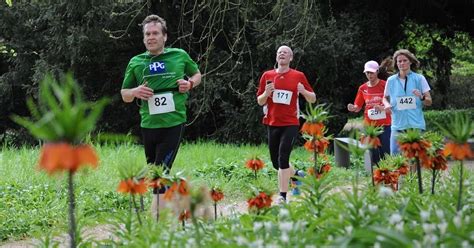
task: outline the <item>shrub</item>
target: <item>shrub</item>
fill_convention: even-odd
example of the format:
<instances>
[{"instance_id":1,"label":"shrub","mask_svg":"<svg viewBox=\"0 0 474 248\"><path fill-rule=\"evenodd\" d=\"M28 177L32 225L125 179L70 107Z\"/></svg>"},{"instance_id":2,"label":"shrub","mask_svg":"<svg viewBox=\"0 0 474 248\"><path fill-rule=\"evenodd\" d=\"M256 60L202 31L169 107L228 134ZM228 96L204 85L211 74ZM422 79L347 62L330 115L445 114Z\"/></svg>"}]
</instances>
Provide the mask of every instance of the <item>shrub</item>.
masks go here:
<instances>
[{"instance_id":1,"label":"shrub","mask_svg":"<svg viewBox=\"0 0 474 248\"><path fill-rule=\"evenodd\" d=\"M454 118L454 116L457 112L466 113L467 113L471 120L474 119L474 108L471 108L467 109L457 109L459 110L452 109L437 111L438 110L433 110L424 112L424 115L426 123L427 130L433 131L441 133L441 132L438 127L435 123L442 124L440 125L446 126L445 124Z\"/></svg>"}]
</instances>

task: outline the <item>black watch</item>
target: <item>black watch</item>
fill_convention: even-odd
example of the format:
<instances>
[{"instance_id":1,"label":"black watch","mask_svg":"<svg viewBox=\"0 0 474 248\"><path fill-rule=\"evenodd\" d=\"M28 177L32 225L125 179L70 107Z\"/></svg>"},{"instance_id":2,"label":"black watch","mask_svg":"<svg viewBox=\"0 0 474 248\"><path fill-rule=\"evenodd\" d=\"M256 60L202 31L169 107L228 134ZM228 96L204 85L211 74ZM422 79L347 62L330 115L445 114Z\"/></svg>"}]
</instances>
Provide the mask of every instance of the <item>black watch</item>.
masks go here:
<instances>
[{"instance_id":1,"label":"black watch","mask_svg":"<svg viewBox=\"0 0 474 248\"><path fill-rule=\"evenodd\" d=\"M423 102L426 98L425 95L422 95L421 99Z\"/></svg>"}]
</instances>

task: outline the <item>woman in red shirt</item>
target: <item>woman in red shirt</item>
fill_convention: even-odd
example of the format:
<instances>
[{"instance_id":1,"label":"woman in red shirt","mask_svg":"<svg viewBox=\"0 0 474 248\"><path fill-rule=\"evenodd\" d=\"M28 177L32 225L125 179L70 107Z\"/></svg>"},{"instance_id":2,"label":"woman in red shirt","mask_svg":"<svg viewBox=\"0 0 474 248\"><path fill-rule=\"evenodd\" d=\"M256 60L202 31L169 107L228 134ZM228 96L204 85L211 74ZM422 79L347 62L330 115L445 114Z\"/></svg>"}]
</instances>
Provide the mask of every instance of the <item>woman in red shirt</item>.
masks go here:
<instances>
[{"instance_id":1,"label":"woman in red shirt","mask_svg":"<svg viewBox=\"0 0 474 248\"><path fill-rule=\"evenodd\" d=\"M260 79L257 95L257 100L259 105L264 107L264 113L263 122L268 128L268 141L270 154L273 166L278 170L278 177L280 196L277 202L282 203L286 202L286 197L289 185L289 181L295 172L293 168L290 168L289 159L293 143L299 131L299 113L298 96L301 94L308 102L313 103L317 100L314 92L307 80L304 73L290 68L289 65L293 58L293 53L290 47L286 46L282 46L278 48L276 56L277 68L264 72Z\"/></svg>"},{"instance_id":2,"label":"woman in red shirt","mask_svg":"<svg viewBox=\"0 0 474 248\"><path fill-rule=\"evenodd\" d=\"M384 106L382 100L384 96L384 92L386 81L379 79L378 76L379 64L375 61L368 61L364 67L364 72L368 80L368 81L361 85L358 90L354 104L348 104L347 109L352 112L359 112L365 104L364 113L364 122L367 124L373 124L383 127L383 133L377 137L381 140L381 147L371 150L373 164L377 164L379 160L383 158L385 155L390 153L390 148L391 118L390 114L384 110Z\"/></svg>"}]
</instances>

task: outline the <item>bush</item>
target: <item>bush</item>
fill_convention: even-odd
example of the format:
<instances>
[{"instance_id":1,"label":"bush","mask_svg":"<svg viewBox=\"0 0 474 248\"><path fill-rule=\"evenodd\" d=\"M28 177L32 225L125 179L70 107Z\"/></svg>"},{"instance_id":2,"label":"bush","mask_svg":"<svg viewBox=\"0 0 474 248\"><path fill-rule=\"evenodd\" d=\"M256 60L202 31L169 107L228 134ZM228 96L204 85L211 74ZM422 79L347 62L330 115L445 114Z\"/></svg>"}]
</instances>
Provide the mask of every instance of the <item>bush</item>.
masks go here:
<instances>
[{"instance_id":1,"label":"bush","mask_svg":"<svg viewBox=\"0 0 474 248\"><path fill-rule=\"evenodd\" d=\"M432 131L441 132L436 124L437 123L443 125L447 122L451 120L457 112L466 113L467 113L471 120L474 119L474 108L471 108L467 109L457 109L459 110L452 109L439 111L433 110L424 112L425 122L426 120L426 126L428 130Z\"/></svg>"},{"instance_id":2,"label":"bush","mask_svg":"<svg viewBox=\"0 0 474 248\"><path fill-rule=\"evenodd\" d=\"M474 80L474 75L469 76L453 75L451 78L451 84L450 88L448 92L448 107L456 109L465 109L474 108L474 101L471 100L471 98L474 94L474 90L471 85ZM434 95L433 99L436 101L436 97Z\"/></svg>"}]
</instances>

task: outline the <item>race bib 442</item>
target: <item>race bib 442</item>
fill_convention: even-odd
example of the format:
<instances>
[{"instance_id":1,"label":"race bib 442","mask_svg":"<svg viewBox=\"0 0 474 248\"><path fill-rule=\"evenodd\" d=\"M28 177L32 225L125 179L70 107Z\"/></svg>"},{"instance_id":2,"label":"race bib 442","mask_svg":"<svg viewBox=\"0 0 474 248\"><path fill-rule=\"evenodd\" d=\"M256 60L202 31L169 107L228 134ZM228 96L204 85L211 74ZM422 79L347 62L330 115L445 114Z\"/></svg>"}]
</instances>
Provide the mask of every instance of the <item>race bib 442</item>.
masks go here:
<instances>
[{"instance_id":1,"label":"race bib 442","mask_svg":"<svg viewBox=\"0 0 474 248\"><path fill-rule=\"evenodd\" d=\"M405 96L401 97L397 97L397 109L400 110L405 110L416 109L416 100L415 96Z\"/></svg>"}]
</instances>

